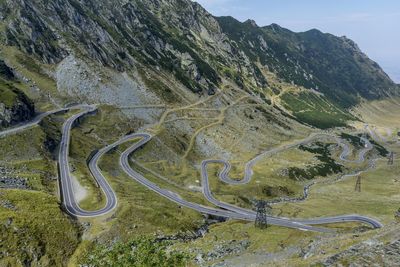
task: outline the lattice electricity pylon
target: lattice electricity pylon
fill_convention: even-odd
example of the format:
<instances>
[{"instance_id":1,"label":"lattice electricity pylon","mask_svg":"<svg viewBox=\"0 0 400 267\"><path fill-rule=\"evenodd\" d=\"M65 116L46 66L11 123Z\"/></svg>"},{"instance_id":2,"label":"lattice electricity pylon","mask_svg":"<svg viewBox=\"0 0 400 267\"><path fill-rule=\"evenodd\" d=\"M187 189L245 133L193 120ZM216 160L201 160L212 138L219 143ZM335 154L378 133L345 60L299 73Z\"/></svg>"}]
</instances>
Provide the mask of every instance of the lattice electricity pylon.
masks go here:
<instances>
[{"instance_id":1,"label":"lattice electricity pylon","mask_svg":"<svg viewBox=\"0 0 400 267\"><path fill-rule=\"evenodd\" d=\"M394 163L394 152L391 152L389 156L388 165L393 165Z\"/></svg>"},{"instance_id":2,"label":"lattice electricity pylon","mask_svg":"<svg viewBox=\"0 0 400 267\"><path fill-rule=\"evenodd\" d=\"M265 201L261 200L258 200L256 204L256 211L257 213L255 222L255 226L258 228L263 229L267 228L267 220L266 207L267 205Z\"/></svg>"},{"instance_id":3,"label":"lattice electricity pylon","mask_svg":"<svg viewBox=\"0 0 400 267\"><path fill-rule=\"evenodd\" d=\"M355 187L355 191L357 192L361 192L361 176L358 176L357 179Z\"/></svg>"}]
</instances>

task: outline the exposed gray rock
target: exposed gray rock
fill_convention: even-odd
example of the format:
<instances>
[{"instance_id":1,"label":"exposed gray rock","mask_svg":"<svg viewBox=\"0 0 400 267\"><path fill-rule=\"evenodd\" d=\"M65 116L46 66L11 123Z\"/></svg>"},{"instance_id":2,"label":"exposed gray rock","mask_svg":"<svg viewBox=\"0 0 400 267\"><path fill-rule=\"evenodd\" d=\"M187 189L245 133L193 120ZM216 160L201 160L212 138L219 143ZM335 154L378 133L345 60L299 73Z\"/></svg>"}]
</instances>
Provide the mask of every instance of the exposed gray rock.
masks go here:
<instances>
[{"instance_id":1,"label":"exposed gray rock","mask_svg":"<svg viewBox=\"0 0 400 267\"><path fill-rule=\"evenodd\" d=\"M6 199L1 199L0 202L0 206L7 209L12 210L16 210L16 208L14 204L8 200Z\"/></svg>"},{"instance_id":2,"label":"exposed gray rock","mask_svg":"<svg viewBox=\"0 0 400 267\"><path fill-rule=\"evenodd\" d=\"M85 62L71 55L66 58L58 65L56 78L58 90L66 95L91 103L99 103L111 105L119 107L134 107L135 105L158 104L162 103L160 99L154 94L145 88L138 80L124 72L124 73L115 72L111 70L104 69L100 71L100 66L90 66ZM137 117L151 123L159 115L159 111L148 109L124 109L125 114Z\"/></svg>"},{"instance_id":3,"label":"exposed gray rock","mask_svg":"<svg viewBox=\"0 0 400 267\"><path fill-rule=\"evenodd\" d=\"M367 241L356 245L342 252L330 257L322 262L320 263L324 266L342 266L350 261L350 267L373 266L397 266L400 261L400 239L387 244L383 244L383 243L376 240L369 240Z\"/></svg>"},{"instance_id":4,"label":"exposed gray rock","mask_svg":"<svg viewBox=\"0 0 400 267\"><path fill-rule=\"evenodd\" d=\"M235 240L231 240L229 241L225 241L221 243L216 244L213 248L212 250L207 253L206 253L199 251L197 253L195 260L199 265L204 266L207 262L223 258L230 255L235 255L244 252L250 245L250 241L248 240L240 240L242 241ZM225 265L221 265L217 264L213 266L223 266Z\"/></svg>"},{"instance_id":5,"label":"exposed gray rock","mask_svg":"<svg viewBox=\"0 0 400 267\"><path fill-rule=\"evenodd\" d=\"M25 178L22 178L17 175L16 174L14 169L2 166L0 166L0 188L26 189L30 188L29 187Z\"/></svg>"},{"instance_id":6,"label":"exposed gray rock","mask_svg":"<svg viewBox=\"0 0 400 267\"><path fill-rule=\"evenodd\" d=\"M21 189L28 189L29 187L25 178L15 177L0 177L0 188L4 188Z\"/></svg>"},{"instance_id":7,"label":"exposed gray rock","mask_svg":"<svg viewBox=\"0 0 400 267\"><path fill-rule=\"evenodd\" d=\"M14 78L15 77L13 72L11 68L9 68L3 60L0 60L0 76L4 78L9 80Z\"/></svg>"},{"instance_id":8,"label":"exposed gray rock","mask_svg":"<svg viewBox=\"0 0 400 267\"><path fill-rule=\"evenodd\" d=\"M13 71L0 59L0 129L14 125L24 121L28 120L33 117L35 113L34 109L34 105L32 101L22 92L18 89L12 86L11 82L13 81L15 77Z\"/></svg>"},{"instance_id":9,"label":"exposed gray rock","mask_svg":"<svg viewBox=\"0 0 400 267\"><path fill-rule=\"evenodd\" d=\"M32 104L28 102L28 103L17 99L11 107L7 107L4 103L1 103L1 98L0 100L0 128L5 128L31 119L34 115L34 109Z\"/></svg>"}]
</instances>

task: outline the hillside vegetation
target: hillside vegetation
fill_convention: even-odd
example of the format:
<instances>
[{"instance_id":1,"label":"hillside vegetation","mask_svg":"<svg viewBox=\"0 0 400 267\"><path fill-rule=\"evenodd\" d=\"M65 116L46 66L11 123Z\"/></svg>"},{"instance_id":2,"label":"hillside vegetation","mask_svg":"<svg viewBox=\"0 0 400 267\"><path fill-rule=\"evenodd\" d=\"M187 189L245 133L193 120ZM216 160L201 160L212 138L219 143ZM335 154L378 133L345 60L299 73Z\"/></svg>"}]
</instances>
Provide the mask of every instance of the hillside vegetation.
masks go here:
<instances>
[{"instance_id":1,"label":"hillside vegetation","mask_svg":"<svg viewBox=\"0 0 400 267\"><path fill-rule=\"evenodd\" d=\"M88 169L87 160L96 151L130 133L147 131L154 137L131 157L131 166L153 183L190 201L211 206L203 196L200 171L201 162L206 159L224 159L232 164L231 176L241 180L247 162L264 152L291 146L262 159L254 167L254 176L248 184L239 186L225 184L218 179L220 164L210 165L210 188L217 199L252 210L256 199L280 202L271 211L273 216L313 217L361 212L390 224L397 197L395 177L398 167L385 170L386 157L392 150L398 152L394 138L400 130L398 116L391 111L398 109L400 88L347 37L338 37L315 30L296 33L275 24L261 27L251 20L241 22L231 17L215 17L192 0L2 0L0 4L0 129L7 128L29 120L39 113L77 104L96 104L98 111L79 120L71 130L70 169L76 181L73 189L79 192L79 203L84 209L95 210L104 205L106 198ZM107 215L92 218L73 218L63 212L56 163L63 122L79 110L50 115L38 125L20 133L0 138L0 240L0 266L183 266L218 264L227 259L238 260L246 266L246 253L260 261L272 252L279 259L287 257L285 264L298 263L315 244L325 243L330 256L337 252L331 244L340 243L340 249L347 249L354 243L352 234L357 235L357 242L365 241L374 234L355 224L332 225L341 232L330 236L273 226L265 230L255 229L253 223L214 218L177 205L128 177L119 165L120 153L129 146L124 144L105 154L99 162L99 168L117 195L118 207ZM341 150L331 139L339 135L354 148L350 156L355 156L363 146L359 141L367 123L384 138L369 138L374 147L361 164L340 161ZM345 173L367 169L375 159L377 169L366 176L362 194L353 197L353 179L340 179ZM321 132L331 136L309 144L297 145L299 141ZM307 258L307 264L319 262L325 253L321 252ZM310 198L303 201L304 188L312 183Z\"/></svg>"}]
</instances>

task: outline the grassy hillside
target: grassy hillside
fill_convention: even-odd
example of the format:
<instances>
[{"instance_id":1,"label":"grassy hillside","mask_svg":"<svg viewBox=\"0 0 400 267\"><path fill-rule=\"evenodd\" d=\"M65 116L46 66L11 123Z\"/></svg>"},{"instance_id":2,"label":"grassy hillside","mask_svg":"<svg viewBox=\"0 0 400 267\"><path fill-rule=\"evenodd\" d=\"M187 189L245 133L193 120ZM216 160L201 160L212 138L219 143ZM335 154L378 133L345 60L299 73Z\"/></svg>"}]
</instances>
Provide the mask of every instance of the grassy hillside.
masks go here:
<instances>
[{"instance_id":1,"label":"grassy hillside","mask_svg":"<svg viewBox=\"0 0 400 267\"><path fill-rule=\"evenodd\" d=\"M302 92L302 93L296 95L288 93L282 96L283 104L287 109L292 111L294 116L300 121L302 122L321 129L325 129L335 127L341 127L346 126L348 121L357 119L338 105L333 104L327 100L324 96L320 96L313 93Z\"/></svg>"},{"instance_id":2,"label":"grassy hillside","mask_svg":"<svg viewBox=\"0 0 400 267\"><path fill-rule=\"evenodd\" d=\"M259 61L262 65L267 67L287 82L297 84L309 89L315 89L323 93L331 100L343 107L353 106L359 102L359 96L369 99L384 98L389 92L399 94L397 86L383 71L378 64L369 59L358 47L354 42L344 37L337 37L330 34L325 34L315 29L301 33L294 33L275 24L265 27L259 27L252 21L240 22L231 17L216 17L223 30L235 43L238 48L245 52L252 62Z\"/></svg>"},{"instance_id":3,"label":"grassy hillside","mask_svg":"<svg viewBox=\"0 0 400 267\"><path fill-rule=\"evenodd\" d=\"M120 242L107 246L104 245L95 247L92 251L88 252L81 260L82 265L97 266L147 266L168 267L172 266L179 267L187 266L189 256L184 253L175 251L169 248L172 242L151 239L142 237L125 243Z\"/></svg>"},{"instance_id":4,"label":"grassy hillside","mask_svg":"<svg viewBox=\"0 0 400 267\"><path fill-rule=\"evenodd\" d=\"M68 258L72 255L79 243L79 227L67 217L61 210L55 197L43 192L35 191L7 190L0 190L0 220L2 223L0 227L0 260L0 266L59 266L66 265Z\"/></svg>"},{"instance_id":5,"label":"grassy hillside","mask_svg":"<svg viewBox=\"0 0 400 267\"><path fill-rule=\"evenodd\" d=\"M202 159L228 159L232 164L232 177L242 178L245 163L265 151L292 144L322 130L338 135L356 144L355 128L339 128L350 124L360 131L365 131L365 123L382 123L377 132L390 140L373 140L376 149L367 154L368 159L383 157L391 149L397 152L393 137L400 131L397 113L385 109L398 110L398 103L381 99L390 94L397 94L392 81L347 38L337 37L314 30L303 33L294 33L277 25L259 27L252 21L241 22L229 17L215 18L195 2L187 0L102 0L0 1L0 56L6 63L0 62L0 103L9 108L26 97L26 103L34 102L41 112L77 103L89 103L98 105L98 112L81 120L72 130L70 153L71 170L77 181L82 207L91 211L105 204L104 195L89 172L86 160L92 152L114 142L128 133L145 131L155 135L152 140L132 156L132 167L152 182L188 200L204 205L210 205L202 195L200 169ZM283 253L270 258L284 259L292 264L305 259L305 254L326 240L328 254L349 246L354 242L366 240L372 231L359 234L366 229L355 223L330 226L339 229L340 235L328 235L270 226L265 231L255 228L252 222L221 221L180 206L148 189L127 176L119 165L119 154L130 145L125 144L103 156L98 165L118 196L118 207L112 212L101 217L72 219L62 212L59 205L56 158L62 123L78 110L47 117L38 127L0 139L0 164L10 168L12 177L24 181L22 188L12 183L9 189L0 189L0 240L0 265L56 266L85 264L94 265L182 266L196 264L197 256L208 265L246 254L262 263L270 253ZM370 215L390 224L398 196L395 185L396 165L386 171L383 161L378 161L376 169L364 176L362 193L354 195L354 179L337 180L342 173L367 168L367 162L361 164L341 162L338 156L341 151L328 138L316 143L293 148L263 159L254 166L254 178L244 186L227 185L218 179L221 164L209 166L210 187L219 200L247 208L254 208L254 201L260 199L272 200L303 197L305 185L316 182L310 191L310 198L302 202L282 203L274 206L271 212L274 216L305 217L358 213ZM325 253L311 254L306 264L317 261ZM204 237L198 237L197 229L208 226L210 230ZM241 265L250 265L244 256ZM177 239L172 243L163 239Z\"/></svg>"}]
</instances>

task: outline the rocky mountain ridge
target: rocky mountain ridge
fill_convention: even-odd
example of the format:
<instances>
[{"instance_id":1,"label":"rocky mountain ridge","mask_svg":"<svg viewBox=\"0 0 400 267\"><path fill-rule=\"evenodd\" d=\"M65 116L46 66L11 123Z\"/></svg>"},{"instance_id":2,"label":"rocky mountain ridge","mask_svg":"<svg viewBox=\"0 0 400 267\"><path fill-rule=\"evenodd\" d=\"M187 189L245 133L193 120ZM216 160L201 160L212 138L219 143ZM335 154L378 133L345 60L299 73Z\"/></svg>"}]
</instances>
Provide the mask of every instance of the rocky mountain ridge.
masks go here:
<instances>
[{"instance_id":1,"label":"rocky mountain ridge","mask_svg":"<svg viewBox=\"0 0 400 267\"><path fill-rule=\"evenodd\" d=\"M186 199L206 205L202 194L200 168L202 161L209 158L223 159L232 163L232 177L241 177L243 164L261 153L305 138L311 134L325 129L333 135L362 129L365 122L358 122L366 112L348 111L359 103L399 95L398 86L347 37L338 37L315 30L302 33L294 33L275 24L261 27L251 20L240 22L231 17L214 17L198 4L189 0L1 0L0 5L0 111L0 129L32 118L35 110L46 111L81 103L98 105L98 112L85 118L71 133L70 159L73 175L89 195L80 203L91 210L101 207L104 196L87 169L88 155L130 133L146 131L155 137L133 156L145 177ZM56 163L53 155L61 138L61 127L73 112L46 117L39 125L20 134L0 139L1 162L7 165L2 174L0 202L5 223L0 240L7 240L0 265L76 266L75 260L99 245L109 252L114 245L118 256L122 253L120 245L140 234L152 236L159 232L166 236L191 231L204 224L202 214L188 210L149 192L146 188L124 176L118 164L118 154L123 148L106 153L100 168L118 195L118 208L110 217L81 221L70 218L60 208ZM289 149L255 166L253 182L242 186L217 186L217 166L210 166L211 185L216 198L249 209L257 199L303 200L304 184L333 172L340 147L325 139L311 149ZM265 236L253 231L253 223L243 224L229 220L218 224L200 240L205 247L190 243L198 263L204 260L218 261L236 254L240 266L268 259L291 260L293 255L304 261L303 247L319 258L324 252L313 252L319 246L310 244L311 239L296 236L312 232L292 232L285 228L267 227ZM329 206L329 192L347 192L345 188L324 191L328 197L310 209L282 208L277 216L305 218L326 215L345 205ZM365 181L366 187L375 188L374 180L388 187L391 175ZM352 256L352 252L341 254L335 247L333 262L342 257ZM324 235L317 237L323 242L337 244L343 242L329 239ZM129 256L132 248L127 242L124 256ZM48 218L55 218L52 222L53 231L49 231ZM277 254L265 254L266 250L279 250ZM371 113L378 113L385 109L378 106ZM22 231L14 232L14 225L21 225ZM381 209L380 202L369 202ZM395 195L389 192L381 200ZM89 253L88 258L95 259L99 257ZM21 240L29 243L21 247Z\"/></svg>"},{"instance_id":2,"label":"rocky mountain ridge","mask_svg":"<svg viewBox=\"0 0 400 267\"><path fill-rule=\"evenodd\" d=\"M276 73L281 78L288 82L297 84L310 89L315 89L327 95L331 100L339 102L343 106L347 107L356 104L360 97L368 99L375 99L398 93L397 86L379 66L365 55L353 41L345 37L339 37L329 34L325 34L318 30L314 29L304 32L296 33L274 24L264 27L259 27L253 22L249 20L242 23L231 17L216 18L229 37L237 42L240 48L254 61L259 61L262 65Z\"/></svg>"},{"instance_id":3,"label":"rocky mountain ridge","mask_svg":"<svg viewBox=\"0 0 400 267\"><path fill-rule=\"evenodd\" d=\"M302 33L294 33L275 24L265 27L259 27L250 20L242 23L230 17L214 17L196 3L188 0L142 0L94 1L60 0L48 2L39 0L31 1L21 0L13 1L7 0L0 5L0 13L5 30L2 39L6 45L14 46L47 64L58 64L69 55L82 56L119 72L138 70L143 68L153 71L154 82L160 83L159 77L165 75L176 80L192 92L199 94L211 94L227 80L256 96L267 99L275 89L270 87L265 71L275 73L282 81L322 92L331 100L346 108L357 104L361 98L374 99L399 93L396 86L378 65L361 52L355 43L344 37L338 37L315 30Z\"/></svg>"}]
</instances>

